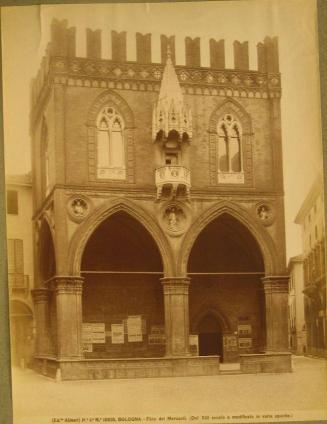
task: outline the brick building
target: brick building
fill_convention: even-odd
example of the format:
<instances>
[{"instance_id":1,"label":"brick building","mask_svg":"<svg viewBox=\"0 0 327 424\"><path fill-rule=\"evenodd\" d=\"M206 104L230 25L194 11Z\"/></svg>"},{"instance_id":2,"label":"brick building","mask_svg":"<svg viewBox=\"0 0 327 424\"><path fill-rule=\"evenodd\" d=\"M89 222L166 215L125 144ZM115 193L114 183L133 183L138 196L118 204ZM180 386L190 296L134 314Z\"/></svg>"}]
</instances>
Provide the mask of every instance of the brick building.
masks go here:
<instances>
[{"instance_id":1,"label":"brick building","mask_svg":"<svg viewBox=\"0 0 327 424\"><path fill-rule=\"evenodd\" d=\"M10 316L12 365L25 367L26 366L32 365L34 350L34 307L31 295L31 290L34 284L33 259L33 236L32 215L33 209L31 175L8 175L6 178L6 212L7 234L8 270L9 296L10 302Z\"/></svg>"},{"instance_id":2,"label":"brick building","mask_svg":"<svg viewBox=\"0 0 327 424\"><path fill-rule=\"evenodd\" d=\"M37 288L34 293L37 322L36 365L49 375L61 374L62 378L104 378L134 376L212 374L219 372L218 356L225 362L265 357L257 354L288 351L287 311L288 305L288 280L286 273L280 109L281 92L277 40L268 38L258 45L258 71L249 71L248 43L234 42L235 69L225 69L224 40L210 40L211 67L200 67L200 39L185 38L185 66L175 65L175 37L161 36L161 63L151 62L151 34L136 34L136 62L126 61L126 33L111 32L112 56L110 60L101 58L101 30L87 30L87 58L76 57L75 28L68 28L66 21L52 23L52 37L33 87L31 123L33 166L33 183L35 187L35 249ZM284 362L277 354L275 362Z\"/></svg>"},{"instance_id":3,"label":"brick building","mask_svg":"<svg viewBox=\"0 0 327 424\"><path fill-rule=\"evenodd\" d=\"M301 207L296 218L295 222L301 226L302 230L304 281L304 315L306 327L307 341L307 353L313 355L327 357L326 294L325 246L325 211L324 206L323 183L322 177L318 176L314 182Z\"/></svg>"},{"instance_id":4,"label":"brick building","mask_svg":"<svg viewBox=\"0 0 327 424\"><path fill-rule=\"evenodd\" d=\"M289 337L290 349L294 354L301 355L305 354L307 349L306 346L306 328L304 316L304 279L303 258L301 254L290 258L288 266L289 278Z\"/></svg>"}]
</instances>

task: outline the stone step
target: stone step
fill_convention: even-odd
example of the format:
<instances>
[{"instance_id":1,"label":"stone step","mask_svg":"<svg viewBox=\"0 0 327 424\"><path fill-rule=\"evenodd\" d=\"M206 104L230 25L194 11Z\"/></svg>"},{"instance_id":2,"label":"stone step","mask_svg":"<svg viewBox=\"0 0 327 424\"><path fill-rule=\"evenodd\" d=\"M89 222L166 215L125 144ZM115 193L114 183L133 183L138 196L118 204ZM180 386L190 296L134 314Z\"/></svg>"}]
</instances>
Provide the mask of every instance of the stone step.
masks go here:
<instances>
[{"instance_id":1,"label":"stone step","mask_svg":"<svg viewBox=\"0 0 327 424\"><path fill-rule=\"evenodd\" d=\"M238 370L220 370L220 374L223 375L230 375L241 374L241 372L238 368Z\"/></svg>"}]
</instances>

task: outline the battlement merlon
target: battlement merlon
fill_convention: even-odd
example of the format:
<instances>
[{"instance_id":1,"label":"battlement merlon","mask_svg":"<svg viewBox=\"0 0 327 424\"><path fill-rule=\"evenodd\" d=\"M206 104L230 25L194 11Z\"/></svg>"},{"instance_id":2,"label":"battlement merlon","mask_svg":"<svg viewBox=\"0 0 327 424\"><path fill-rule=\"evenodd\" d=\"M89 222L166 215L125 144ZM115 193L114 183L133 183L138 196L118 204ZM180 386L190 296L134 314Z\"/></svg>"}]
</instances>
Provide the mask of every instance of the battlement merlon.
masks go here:
<instances>
[{"instance_id":1,"label":"battlement merlon","mask_svg":"<svg viewBox=\"0 0 327 424\"><path fill-rule=\"evenodd\" d=\"M102 34L101 30L86 29L86 57L76 57L76 27L68 27L67 19L61 21L54 19L51 25L51 38L37 76L32 85L32 105L36 105L49 82L56 75L56 82L67 83L68 79L89 78L88 84L99 84L93 79L132 81L152 82L154 91L158 91L163 68L167 55L167 47L170 46L172 62L176 64L176 57L175 36L160 35L161 53L161 63L152 62L151 45L151 34L136 34L136 61L127 61L127 32L111 31L111 59L105 59L101 57L102 45ZM250 97L273 97L280 97L280 84L278 42L277 37L266 37L263 42L257 43L257 56L258 70L249 70L249 47L248 42L233 41L234 69L226 68L224 40L209 39L209 51L210 67L201 66L200 38L185 37L185 65L176 65L176 73L184 91L186 86L191 84L211 87L215 86L227 90L237 90L239 96ZM110 86L109 88L120 88Z\"/></svg>"},{"instance_id":2,"label":"battlement merlon","mask_svg":"<svg viewBox=\"0 0 327 424\"><path fill-rule=\"evenodd\" d=\"M68 23L66 19L61 21L54 19L51 25L51 38L49 52L51 56L76 57L76 28L72 27L68 28ZM266 73L279 73L278 46L278 42L277 37L266 37L263 42L257 44L258 71ZM127 61L127 35L126 31L121 32L111 31L112 60L118 62ZM151 34L146 34L136 33L136 63L147 64L152 63L151 46ZM200 38L185 37L185 63L187 67L201 67L200 42ZM101 29L93 30L86 28L87 59L101 59L101 50L102 38ZM225 69L225 53L224 40L218 40L210 39L209 43L210 61L210 67L214 69ZM248 42L244 42L234 41L234 61L235 69L242 70L249 70L249 55ZM171 36L161 35L161 63L165 63L167 46L169 43L171 50L173 63L175 63L175 37Z\"/></svg>"}]
</instances>

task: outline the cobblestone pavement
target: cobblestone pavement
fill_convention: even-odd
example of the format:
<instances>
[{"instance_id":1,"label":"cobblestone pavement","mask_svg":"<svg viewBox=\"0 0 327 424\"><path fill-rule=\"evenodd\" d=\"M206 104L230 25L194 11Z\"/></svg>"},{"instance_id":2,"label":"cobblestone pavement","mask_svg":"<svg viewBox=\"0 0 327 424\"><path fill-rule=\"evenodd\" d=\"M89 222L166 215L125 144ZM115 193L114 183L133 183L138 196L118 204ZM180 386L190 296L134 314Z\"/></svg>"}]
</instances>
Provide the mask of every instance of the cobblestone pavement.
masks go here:
<instances>
[{"instance_id":1,"label":"cobblestone pavement","mask_svg":"<svg viewBox=\"0 0 327 424\"><path fill-rule=\"evenodd\" d=\"M327 360L302 357L293 357L293 373L279 374L233 375L223 375L204 377L186 377L116 380L86 381L65 381L57 383L30 370L13 369L13 390L15 423L33 424L57 422L46 417L77 417L131 415L176 415L187 414L187 422L191 421L191 415L200 417L200 421L193 418L193 422L202 423L201 418L203 414L225 414L232 413L247 414L256 412L262 414L268 411L299 411L307 415L309 411L319 411L327 421Z\"/></svg>"}]
</instances>

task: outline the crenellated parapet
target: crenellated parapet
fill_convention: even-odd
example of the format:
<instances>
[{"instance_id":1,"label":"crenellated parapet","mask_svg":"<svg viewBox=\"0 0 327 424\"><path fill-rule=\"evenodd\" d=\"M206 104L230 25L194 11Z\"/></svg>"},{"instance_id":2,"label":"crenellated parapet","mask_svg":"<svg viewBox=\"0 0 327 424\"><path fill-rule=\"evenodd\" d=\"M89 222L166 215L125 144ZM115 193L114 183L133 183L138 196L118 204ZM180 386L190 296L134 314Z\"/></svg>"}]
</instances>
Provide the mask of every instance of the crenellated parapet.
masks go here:
<instances>
[{"instance_id":1,"label":"crenellated parapet","mask_svg":"<svg viewBox=\"0 0 327 424\"><path fill-rule=\"evenodd\" d=\"M181 85L183 94L257 98L269 98L280 97L281 92L277 38L266 37L264 41L257 44L257 56L258 70L249 70L249 42L233 42L234 68L226 68L225 43L223 39L217 40L209 39L209 66L204 66L201 62L201 41L199 37L195 38L186 37L184 46L185 58L185 65L176 65L176 41L175 36L161 35L159 40L161 52L159 62L154 62L152 55L152 35L137 33L135 37L136 61L127 60L129 56L126 32L111 31L111 58L103 58L103 42L104 32L97 30L86 29L86 57L77 57L77 48L76 29L68 26L67 21L54 20L51 27L51 39L37 77L33 82L32 91L32 104L36 107L41 104L51 83L57 83L73 86L111 88L144 91L159 91L168 47L170 48L172 62L175 66L177 77ZM37 115L36 109L32 115Z\"/></svg>"}]
</instances>

